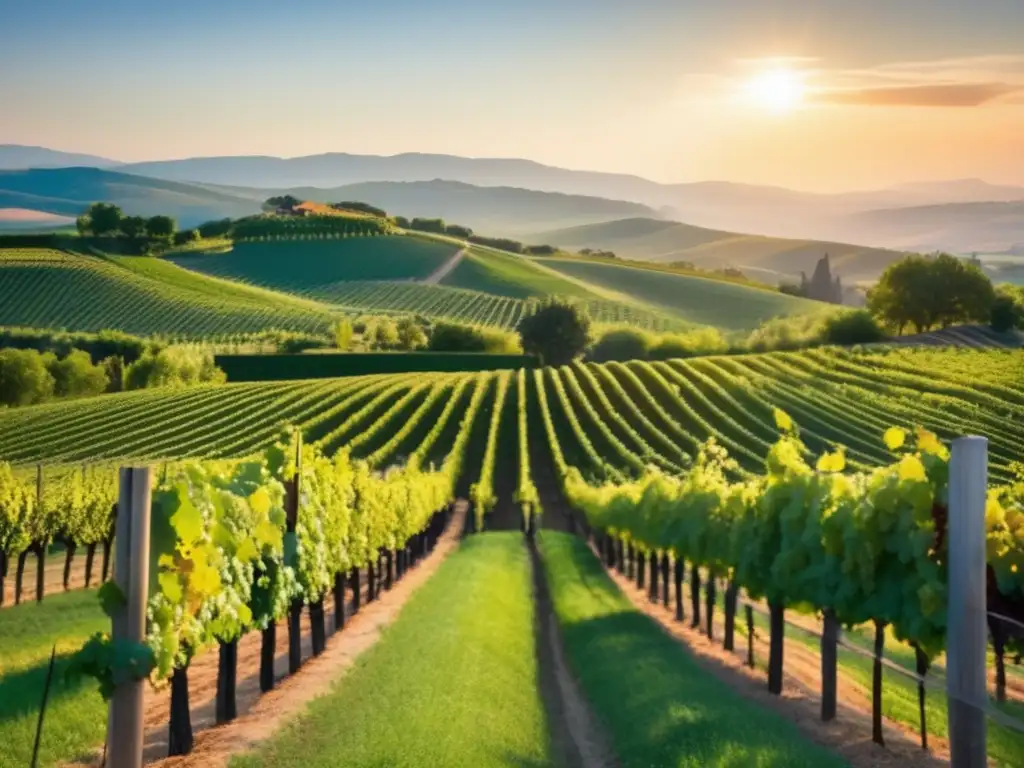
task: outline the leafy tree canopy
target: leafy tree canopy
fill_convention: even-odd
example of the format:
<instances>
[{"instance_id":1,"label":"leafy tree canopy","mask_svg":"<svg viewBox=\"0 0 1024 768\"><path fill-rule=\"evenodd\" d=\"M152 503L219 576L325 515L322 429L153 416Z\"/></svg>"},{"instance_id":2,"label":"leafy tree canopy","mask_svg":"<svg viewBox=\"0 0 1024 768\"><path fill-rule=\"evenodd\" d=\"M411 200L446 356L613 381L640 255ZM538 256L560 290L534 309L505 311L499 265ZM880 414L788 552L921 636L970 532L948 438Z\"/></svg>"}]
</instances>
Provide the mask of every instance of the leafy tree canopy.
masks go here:
<instances>
[{"instance_id":1,"label":"leafy tree canopy","mask_svg":"<svg viewBox=\"0 0 1024 768\"><path fill-rule=\"evenodd\" d=\"M989 322L995 294L992 283L976 264L970 264L948 254L940 254L934 257L911 256L894 263L887 268L877 284L868 293L868 308L874 315L899 332L909 327L918 332L963 322Z\"/></svg>"},{"instance_id":2,"label":"leafy tree canopy","mask_svg":"<svg viewBox=\"0 0 1024 768\"><path fill-rule=\"evenodd\" d=\"M561 365L570 363L583 352L589 342L590 319L586 309L577 305L560 301L556 299L545 304L535 313L521 320L517 329L520 335L522 346L526 353L538 356L544 365Z\"/></svg>"}]
</instances>

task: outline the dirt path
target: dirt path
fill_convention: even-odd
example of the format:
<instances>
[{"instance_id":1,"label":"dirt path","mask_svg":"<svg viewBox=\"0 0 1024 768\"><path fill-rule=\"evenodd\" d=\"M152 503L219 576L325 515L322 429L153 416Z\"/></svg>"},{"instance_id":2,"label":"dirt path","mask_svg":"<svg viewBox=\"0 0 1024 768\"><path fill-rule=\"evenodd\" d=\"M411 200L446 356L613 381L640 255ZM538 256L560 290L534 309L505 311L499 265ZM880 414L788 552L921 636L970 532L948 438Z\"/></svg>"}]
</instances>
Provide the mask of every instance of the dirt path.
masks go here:
<instances>
[{"instance_id":1,"label":"dirt path","mask_svg":"<svg viewBox=\"0 0 1024 768\"><path fill-rule=\"evenodd\" d=\"M49 553L45 559L44 596L64 592L63 577L66 556L64 552ZM36 597L37 556L30 554L26 560L23 578L22 603L34 602ZM85 587L85 574L86 558L85 549L81 548L73 558L70 571L69 591ZM1 610L15 605L16 572L17 560L15 556L9 564L7 575L4 582ZM102 547L98 547L94 559L92 575L92 586L100 586L102 573Z\"/></svg>"},{"instance_id":2,"label":"dirt path","mask_svg":"<svg viewBox=\"0 0 1024 768\"><path fill-rule=\"evenodd\" d=\"M343 631L329 636L325 651L313 659L308 614L304 612L302 645L304 664L295 675L288 676L287 629L284 622L278 625L275 670L278 683L273 690L261 695L259 687L260 634L253 632L239 640L237 682L237 720L225 725L215 726L215 704L218 658L216 649L209 650L194 659L188 670L192 725L196 734L194 751L188 756L167 759L170 690L146 691L144 763L162 766L206 768L227 765L233 755L254 749L302 711L309 701L327 692L364 651L371 647L397 616L407 600L437 569L450 552L457 548L467 508L466 502L460 501L434 550L409 570L374 602L366 602L366 575L361 578L363 602L359 612L347 618ZM98 752L91 761L73 764L95 766L101 764ZM333 608L325 618L329 632L334 626Z\"/></svg>"},{"instance_id":3,"label":"dirt path","mask_svg":"<svg viewBox=\"0 0 1024 768\"><path fill-rule=\"evenodd\" d=\"M530 556L534 591L536 647L541 688L552 734L553 751L567 768L612 768L617 765L614 755L566 663L560 634L549 593L543 563L534 540L526 541Z\"/></svg>"},{"instance_id":4,"label":"dirt path","mask_svg":"<svg viewBox=\"0 0 1024 768\"><path fill-rule=\"evenodd\" d=\"M785 684L783 695L775 696L767 692L763 672L747 667L744 662L746 648L745 625L737 621L737 652L725 651L721 644L723 618L719 610L716 620L716 640L710 640L698 630L690 628L689 620L680 623L674 620L674 607L668 608L650 602L647 589L637 589L634 581L613 570L605 569L637 609L650 617L668 634L683 644L705 668L736 691L794 722L808 738L832 749L856 768L908 766L922 768L948 765L948 743L929 734L929 752L921 749L915 733L898 723L884 721L885 748L871 741L870 693L840 673L838 714L834 721L824 724L820 719L820 658L795 641L785 643ZM767 658L767 639L755 635L755 651L759 659Z\"/></svg>"},{"instance_id":5,"label":"dirt path","mask_svg":"<svg viewBox=\"0 0 1024 768\"><path fill-rule=\"evenodd\" d=\"M464 247L454 254L433 272L421 281L422 284L435 285L439 284L461 261L468 251L468 247Z\"/></svg>"}]
</instances>

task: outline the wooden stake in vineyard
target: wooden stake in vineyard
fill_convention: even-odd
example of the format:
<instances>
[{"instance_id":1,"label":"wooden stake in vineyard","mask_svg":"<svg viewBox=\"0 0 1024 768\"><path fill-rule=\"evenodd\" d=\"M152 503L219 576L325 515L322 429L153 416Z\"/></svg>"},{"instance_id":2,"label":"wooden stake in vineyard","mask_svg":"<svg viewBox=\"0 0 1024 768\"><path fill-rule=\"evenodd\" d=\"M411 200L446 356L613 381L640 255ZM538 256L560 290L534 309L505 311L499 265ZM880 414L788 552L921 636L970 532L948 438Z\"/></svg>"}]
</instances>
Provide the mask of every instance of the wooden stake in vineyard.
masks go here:
<instances>
[{"instance_id":1,"label":"wooden stake in vineyard","mask_svg":"<svg viewBox=\"0 0 1024 768\"><path fill-rule=\"evenodd\" d=\"M949 494L948 523L949 561L947 647L947 687L950 752L952 768L982 768L987 765L985 707L987 703L986 674L987 629L985 521L987 494L987 442L985 438L971 436L953 440L949 471Z\"/></svg>"},{"instance_id":2,"label":"wooden stake in vineyard","mask_svg":"<svg viewBox=\"0 0 1024 768\"><path fill-rule=\"evenodd\" d=\"M120 490L115 541L114 582L127 600L114 611L112 618L112 637L115 643L119 641L135 644L144 643L146 631L146 608L148 600L152 473L148 466L120 469ZM144 680L125 680L118 684L110 701L107 740L107 752L112 766L136 768L142 764Z\"/></svg>"}]
</instances>

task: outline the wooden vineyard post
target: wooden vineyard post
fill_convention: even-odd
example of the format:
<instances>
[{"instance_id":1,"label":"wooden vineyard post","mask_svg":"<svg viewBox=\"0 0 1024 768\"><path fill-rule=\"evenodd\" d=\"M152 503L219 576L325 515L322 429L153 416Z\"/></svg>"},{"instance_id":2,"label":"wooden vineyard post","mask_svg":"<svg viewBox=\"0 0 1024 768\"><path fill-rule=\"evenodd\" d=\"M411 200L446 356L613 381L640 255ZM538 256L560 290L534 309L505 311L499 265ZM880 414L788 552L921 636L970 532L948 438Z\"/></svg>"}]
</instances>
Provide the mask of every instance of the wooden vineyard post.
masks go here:
<instances>
[{"instance_id":1,"label":"wooden vineyard post","mask_svg":"<svg viewBox=\"0 0 1024 768\"><path fill-rule=\"evenodd\" d=\"M652 603L657 603L658 599L659 567L659 558L656 551L652 551L650 555L649 594L649 601Z\"/></svg>"},{"instance_id":2,"label":"wooden vineyard post","mask_svg":"<svg viewBox=\"0 0 1024 768\"><path fill-rule=\"evenodd\" d=\"M115 642L144 643L146 633L146 611L149 583L149 555L152 473L148 466L120 469L119 510L115 539L114 581L126 598L125 603L115 609L112 618L112 637ZM109 765L128 768L137 768L142 765L144 680L125 680L118 684L110 701L108 718L107 751Z\"/></svg>"},{"instance_id":3,"label":"wooden vineyard post","mask_svg":"<svg viewBox=\"0 0 1024 768\"><path fill-rule=\"evenodd\" d=\"M725 595L724 649L727 651L734 651L735 642L734 638L735 628L736 612L739 588L734 579L730 578Z\"/></svg>"},{"instance_id":4,"label":"wooden vineyard post","mask_svg":"<svg viewBox=\"0 0 1024 768\"><path fill-rule=\"evenodd\" d=\"M300 495L300 487L302 468L302 452L301 433L297 433L296 450L296 462L295 475L286 487L286 529L288 534L294 535L296 530ZM297 599L290 606L288 618L289 673L294 674L301 667L301 623L302 601Z\"/></svg>"},{"instance_id":5,"label":"wooden vineyard post","mask_svg":"<svg viewBox=\"0 0 1024 768\"><path fill-rule=\"evenodd\" d=\"M662 554L661 564L662 584L663 588L662 597L662 606L668 609L670 597L670 584L669 580L670 568L669 555L667 551Z\"/></svg>"},{"instance_id":6,"label":"wooden vineyard post","mask_svg":"<svg viewBox=\"0 0 1024 768\"><path fill-rule=\"evenodd\" d=\"M755 666L754 647L754 623L753 610L751 605L745 604L745 612L747 627L748 644L747 653L747 664L752 670Z\"/></svg>"},{"instance_id":7,"label":"wooden vineyard post","mask_svg":"<svg viewBox=\"0 0 1024 768\"><path fill-rule=\"evenodd\" d=\"M696 629L700 629L701 619L700 601L701 581L701 576L695 561L691 566L691 605L692 611L691 628Z\"/></svg>"},{"instance_id":8,"label":"wooden vineyard post","mask_svg":"<svg viewBox=\"0 0 1024 768\"><path fill-rule=\"evenodd\" d=\"M675 617L676 621L682 622L685 617L684 611L683 588L683 581L685 565L684 561L681 557L676 556L674 567L675 601Z\"/></svg>"},{"instance_id":9,"label":"wooden vineyard post","mask_svg":"<svg viewBox=\"0 0 1024 768\"><path fill-rule=\"evenodd\" d=\"M949 469L948 560L947 676L948 724L952 768L981 768L986 765L986 714L984 708L987 703L986 673L987 619L986 586L985 511L987 496L987 439L972 436L953 440Z\"/></svg>"},{"instance_id":10,"label":"wooden vineyard post","mask_svg":"<svg viewBox=\"0 0 1024 768\"><path fill-rule=\"evenodd\" d=\"M835 719L837 710L837 681L838 631L839 627L835 612L831 609L826 609L823 614L823 628L820 644L821 668L821 719L826 722Z\"/></svg>"},{"instance_id":11,"label":"wooden vineyard post","mask_svg":"<svg viewBox=\"0 0 1024 768\"><path fill-rule=\"evenodd\" d=\"M42 602L45 594L45 559L47 547L45 543L40 542L37 546L37 567L36 590L36 598L37 602ZM41 517L45 514L43 499L43 469L41 463L37 467L36 502L39 516Z\"/></svg>"}]
</instances>

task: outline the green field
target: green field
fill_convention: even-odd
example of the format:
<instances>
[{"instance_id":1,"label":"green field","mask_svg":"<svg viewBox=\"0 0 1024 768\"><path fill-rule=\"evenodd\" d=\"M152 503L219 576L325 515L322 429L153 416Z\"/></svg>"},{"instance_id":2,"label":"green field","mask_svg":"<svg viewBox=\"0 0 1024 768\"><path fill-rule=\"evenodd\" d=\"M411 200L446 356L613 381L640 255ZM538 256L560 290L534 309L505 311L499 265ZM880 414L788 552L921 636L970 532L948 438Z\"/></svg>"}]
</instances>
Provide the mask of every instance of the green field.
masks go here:
<instances>
[{"instance_id":1,"label":"green field","mask_svg":"<svg viewBox=\"0 0 1024 768\"><path fill-rule=\"evenodd\" d=\"M599 290L589 289L536 266L527 258L490 249L478 247L471 249L469 253L443 281L444 285L481 291L521 299L551 295L573 296L585 299L599 299L602 295Z\"/></svg>"},{"instance_id":2,"label":"green field","mask_svg":"<svg viewBox=\"0 0 1024 768\"><path fill-rule=\"evenodd\" d=\"M763 322L775 317L832 311L831 305L790 296L773 291L693 276L677 275L663 272L575 259L539 258L538 262L567 275L628 296L637 302L669 312L690 323L714 326L726 331L750 331Z\"/></svg>"},{"instance_id":3,"label":"green field","mask_svg":"<svg viewBox=\"0 0 1024 768\"><path fill-rule=\"evenodd\" d=\"M396 281L424 279L460 249L456 243L402 235L321 240L286 240L236 243L228 253L174 257L173 261L183 267L205 274L308 297L325 303L340 304L339 296L346 288L345 283L355 281Z\"/></svg>"},{"instance_id":4,"label":"green field","mask_svg":"<svg viewBox=\"0 0 1024 768\"><path fill-rule=\"evenodd\" d=\"M550 747L550 736L539 688L539 673L533 638L533 610L528 556L519 533L489 533L467 540L442 565L429 582L414 595L385 635L328 694L314 701L305 713L253 756L235 760L231 765L248 767L295 766L425 766L560 765Z\"/></svg>"},{"instance_id":5,"label":"green field","mask_svg":"<svg viewBox=\"0 0 1024 768\"><path fill-rule=\"evenodd\" d=\"M145 257L103 257L43 249L0 249L0 325L97 331L111 328L139 335L170 335L197 337L221 334L248 333L274 329L326 333L334 319L326 307L300 298L233 283L203 277L156 258Z\"/></svg>"},{"instance_id":6,"label":"green field","mask_svg":"<svg viewBox=\"0 0 1024 768\"><path fill-rule=\"evenodd\" d=\"M889 427L922 425L947 439L971 431L989 436L993 476L1007 480L1024 447L1024 388L1020 356L1008 351L940 351L903 349L890 352L858 353L825 350L700 358L666 363L590 364L538 371L566 459L590 477L605 477L620 471L637 472L647 461L678 468L707 437L715 436L746 470L757 471L776 436L773 408L784 408L801 427L802 438L814 453L826 452L836 443L846 446L852 466L876 466L890 460L880 435ZM246 455L269 444L282 424L301 426L308 438L339 446L362 422L389 418L388 406L421 384L440 387L465 379L476 382L478 374L382 375L343 379L202 386L184 391L150 390L21 408L0 413L0 455L15 463ZM531 376L528 398L532 403L537 393Z\"/></svg>"}]
</instances>

